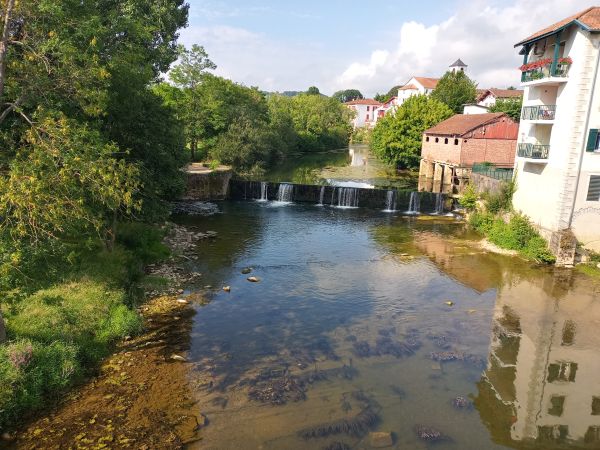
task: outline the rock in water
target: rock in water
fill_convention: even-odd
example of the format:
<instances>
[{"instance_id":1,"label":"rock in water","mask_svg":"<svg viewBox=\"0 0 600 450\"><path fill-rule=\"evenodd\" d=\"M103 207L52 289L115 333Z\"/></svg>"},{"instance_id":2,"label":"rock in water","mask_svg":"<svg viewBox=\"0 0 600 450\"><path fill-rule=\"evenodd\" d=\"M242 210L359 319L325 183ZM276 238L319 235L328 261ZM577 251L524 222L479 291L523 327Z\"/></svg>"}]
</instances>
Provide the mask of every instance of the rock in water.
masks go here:
<instances>
[{"instance_id":1,"label":"rock in water","mask_svg":"<svg viewBox=\"0 0 600 450\"><path fill-rule=\"evenodd\" d=\"M231 291L231 287L229 286L224 286L222 289L224 290L222 291L229 292Z\"/></svg>"},{"instance_id":2,"label":"rock in water","mask_svg":"<svg viewBox=\"0 0 600 450\"><path fill-rule=\"evenodd\" d=\"M254 283L258 282L261 280L257 277L253 276L249 277L248 276L247 280Z\"/></svg>"},{"instance_id":3,"label":"rock in water","mask_svg":"<svg viewBox=\"0 0 600 450\"><path fill-rule=\"evenodd\" d=\"M187 359L184 357L176 354L172 354L174 355L171 355L170 359L174 361L185 362L187 362Z\"/></svg>"},{"instance_id":4,"label":"rock in water","mask_svg":"<svg viewBox=\"0 0 600 450\"><path fill-rule=\"evenodd\" d=\"M391 432L370 432L370 438L371 446L375 448L380 448L391 447L393 444L393 438Z\"/></svg>"},{"instance_id":5,"label":"rock in water","mask_svg":"<svg viewBox=\"0 0 600 450\"><path fill-rule=\"evenodd\" d=\"M449 306L453 306L454 304L454 302L450 301L446 301L445 304Z\"/></svg>"},{"instance_id":6,"label":"rock in water","mask_svg":"<svg viewBox=\"0 0 600 450\"><path fill-rule=\"evenodd\" d=\"M244 274L248 274L252 272L252 268L248 267L243 269L242 269L241 273Z\"/></svg>"}]
</instances>

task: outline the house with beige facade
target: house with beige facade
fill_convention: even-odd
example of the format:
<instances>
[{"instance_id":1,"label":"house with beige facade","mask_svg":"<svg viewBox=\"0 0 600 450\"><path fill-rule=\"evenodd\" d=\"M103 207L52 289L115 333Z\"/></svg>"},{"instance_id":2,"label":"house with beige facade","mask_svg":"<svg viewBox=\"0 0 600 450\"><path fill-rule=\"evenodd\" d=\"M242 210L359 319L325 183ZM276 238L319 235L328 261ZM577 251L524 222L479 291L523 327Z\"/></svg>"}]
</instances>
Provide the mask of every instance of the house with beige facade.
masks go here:
<instances>
[{"instance_id":1,"label":"house with beige facade","mask_svg":"<svg viewBox=\"0 0 600 450\"><path fill-rule=\"evenodd\" d=\"M431 192L459 193L469 177L474 165L480 163L491 163L498 167L513 168L519 125L504 113L487 113L470 115L458 114L425 131L423 135L419 180L419 190Z\"/></svg>"},{"instance_id":2,"label":"house with beige facade","mask_svg":"<svg viewBox=\"0 0 600 450\"><path fill-rule=\"evenodd\" d=\"M512 201L515 208L531 218L551 244L551 249L558 255L560 263L566 264L574 262L574 238L585 247L600 252L600 85L598 81L600 62L600 7L591 7L534 33L516 44L523 58L521 82L524 89L524 99L515 166L516 190Z\"/></svg>"}]
</instances>

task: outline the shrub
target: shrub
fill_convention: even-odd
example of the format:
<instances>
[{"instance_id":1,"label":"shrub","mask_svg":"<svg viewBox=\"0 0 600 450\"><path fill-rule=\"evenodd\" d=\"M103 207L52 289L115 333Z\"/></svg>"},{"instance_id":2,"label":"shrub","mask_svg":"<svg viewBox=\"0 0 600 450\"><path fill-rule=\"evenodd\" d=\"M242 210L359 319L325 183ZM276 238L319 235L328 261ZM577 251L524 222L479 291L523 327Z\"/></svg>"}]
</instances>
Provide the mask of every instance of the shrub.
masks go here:
<instances>
[{"instance_id":1,"label":"shrub","mask_svg":"<svg viewBox=\"0 0 600 450\"><path fill-rule=\"evenodd\" d=\"M516 186L513 180L509 182L502 182L499 193L491 194L486 195L486 209L490 212L496 214L505 211L510 211L512 207L512 197Z\"/></svg>"},{"instance_id":2,"label":"shrub","mask_svg":"<svg viewBox=\"0 0 600 450\"><path fill-rule=\"evenodd\" d=\"M459 204L468 211L472 211L476 208L478 197L478 195L473 185L468 184L459 200Z\"/></svg>"}]
</instances>

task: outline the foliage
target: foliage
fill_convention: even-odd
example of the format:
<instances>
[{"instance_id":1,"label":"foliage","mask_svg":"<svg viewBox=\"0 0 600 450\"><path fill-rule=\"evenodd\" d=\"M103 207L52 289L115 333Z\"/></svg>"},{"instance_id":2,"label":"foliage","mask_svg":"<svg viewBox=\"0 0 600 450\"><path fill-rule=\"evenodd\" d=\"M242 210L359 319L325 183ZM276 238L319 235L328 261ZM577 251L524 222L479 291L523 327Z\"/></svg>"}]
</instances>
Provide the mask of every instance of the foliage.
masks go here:
<instances>
[{"instance_id":1,"label":"foliage","mask_svg":"<svg viewBox=\"0 0 600 450\"><path fill-rule=\"evenodd\" d=\"M516 188L516 184L513 180L509 182L502 182L498 193L488 194L485 197L485 202L486 210L493 214L497 214L501 212L510 211L512 207L512 198Z\"/></svg>"},{"instance_id":2,"label":"foliage","mask_svg":"<svg viewBox=\"0 0 600 450\"><path fill-rule=\"evenodd\" d=\"M539 234L532 225L527 217L519 214L513 214L507 224L502 218L500 218L488 212L486 213L475 213L471 216L470 221L471 225L487 237L489 241L502 248L517 251L527 258L543 263L555 263L555 256L549 251L547 243Z\"/></svg>"},{"instance_id":3,"label":"foliage","mask_svg":"<svg viewBox=\"0 0 600 450\"><path fill-rule=\"evenodd\" d=\"M386 94L381 94L377 93L374 98L376 100L382 103L386 103L387 102L392 98L398 95L398 91L400 87L403 87L400 85L392 87Z\"/></svg>"},{"instance_id":4,"label":"foliage","mask_svg":"<svg viewBox=\"0 0 600 450\"><path fill-rule=\"evenodd\" d=\"M522 97L511 99L497 99L496 103L489 108L489 112L501 112L505 113L514 120L518 122L520 119L523 101Z\"/></svg>"},{"instance_id":5,"label":"foliage","mask_svg":"<svg viewBox=\"0 0 600 450\"><path fill-rule=\"evenodd\" d=\"M418 167L422 142L422 135L425 130L452 116L452 111L444 104L434 98L423 95L417 95L409 98L399 106L394 114L388 114L378 121L372 135L372 149L375 155L384 161L405 168L414 168Z\"/></svg>"},{"instance_id":6,"label":"foliage","mask_svg":"<svg viewBox=\"0 0 600 450\"><path fill-rule=\"evenodd\" d=\"M359 99L363 99L364 97L360 91L356 89L348 89L344 90L338 91L331 96L341 103L345 103L350 101Z\"/></svg>"},{"instance_id":7,"label":"foliage","mask_svg":"<svg viewBox=\"0 0 600 450\"><path fill-rule=\"evenodd\" d=\"M8 316L8 334L13 342L0 348L0 386L3 391L0 400L0 425L4 425L17 414L43 406L46 397L56 397L88 368L92 367L108 354L112 345L116 340L139 330L141 326L139 315L125 306L122 292L109 289L103 283L84 281L64 284L38 292L28 298Z\"/></svg>"},{"instance_id":8,"label":"foliage","mask_svg":"<svg viewBox=\"0 0 600 450\"><path fill-rule=\"evenodd\" d=\"M464 190L459 200L459 204L468 211L474 211L477 205L478 195L473 185L469 184Z\"/></svg>"},{"instance_id":9,"label":"foliage","mask_svg":"<svg viewBox=\"0 0 600 450\"><path fill-rule=\"evenodd\" d=\"M316 86L312 86L308 88L306 92L307 95L320 95L320 91Z\"/></svg>"},{"instance_id":10,"label":"foliage","mask_svg":"<svg viewBox=\"0 0 600 450\"><path fill-rule=\"evenodd\" d=\"M466 75L464 71L447 71L439 81L435 89L431 94L432 98L446 104L450 109L456 113L461 113L465 104L474 102L476 98L476 84Z\"/></svg>"},{"instance_id":11,"label":"foliage","mask_svg":"<svg viewBox=\"0 0 600 450\"><path fill-rule=\"evenodd\" d=\"M372 139L373 129L366 127L361 127L354 129L354 130L351 136L351 143L357 143L370 144Z\"/></svg>"}]
</instances>

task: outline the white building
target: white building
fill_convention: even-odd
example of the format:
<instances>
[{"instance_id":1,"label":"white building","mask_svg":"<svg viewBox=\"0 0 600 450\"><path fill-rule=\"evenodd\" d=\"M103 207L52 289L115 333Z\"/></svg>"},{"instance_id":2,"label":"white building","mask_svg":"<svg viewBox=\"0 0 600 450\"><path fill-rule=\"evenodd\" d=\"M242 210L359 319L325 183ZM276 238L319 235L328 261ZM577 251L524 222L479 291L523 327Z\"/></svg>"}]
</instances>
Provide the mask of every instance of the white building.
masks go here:
<instances>
[{"instance_id":1,"label":"white building","mask_svg":"<svg viewBox=\"0 0 600 450\"><path fill-rule=\"evenodd\" d=\"M354 128L372 127L375 125L377 118L377 109L381 107L381 103L373 99L359 99L344 103L346 106L355 112L355 116L352 123Z\"/></svg>"},{"instance_id":2,"label":"white building","mask_svg":"<svg viewBox=\"0 0 600 450\"><path fill-rule=\"evenodd\" d=\"M398 93L397 100L397 104L400 105L409 98L414 95L429 95L436 87L439 81L439 78L416 77L412 77L406 84L399 88Z\"/></svg>"},{"instance_id":3,"label":"white building","mask_svg":"<svg viewBox=\"0 0 600 450\"><path fill-rule=\"evenodd\" d=\"M464 105L463 114L481 114L489 112L489 108L495 105L498 100L513 100L522 98L524 91L515 89L503 89L492 88L488 89L477 89L477 98L475 103Z\"/></svg>"},{"instance_id":4,"label":"white building","mask_svg":"<svg viewBox=\"0 0 600 450\"><path fill-rule=\"evenodd\" d=\"M592 7L546 28L519 42L524 60L522 69L522 85L525 89L515 168L517 188L513 198L514 207L530 217L550 241L552 250L559 254L559 262L568 264L574 257L573 232L576 239L586 247L600 252L600 86L598 82L600 59L600 7Z\"/></svg>"}]
</instances>

